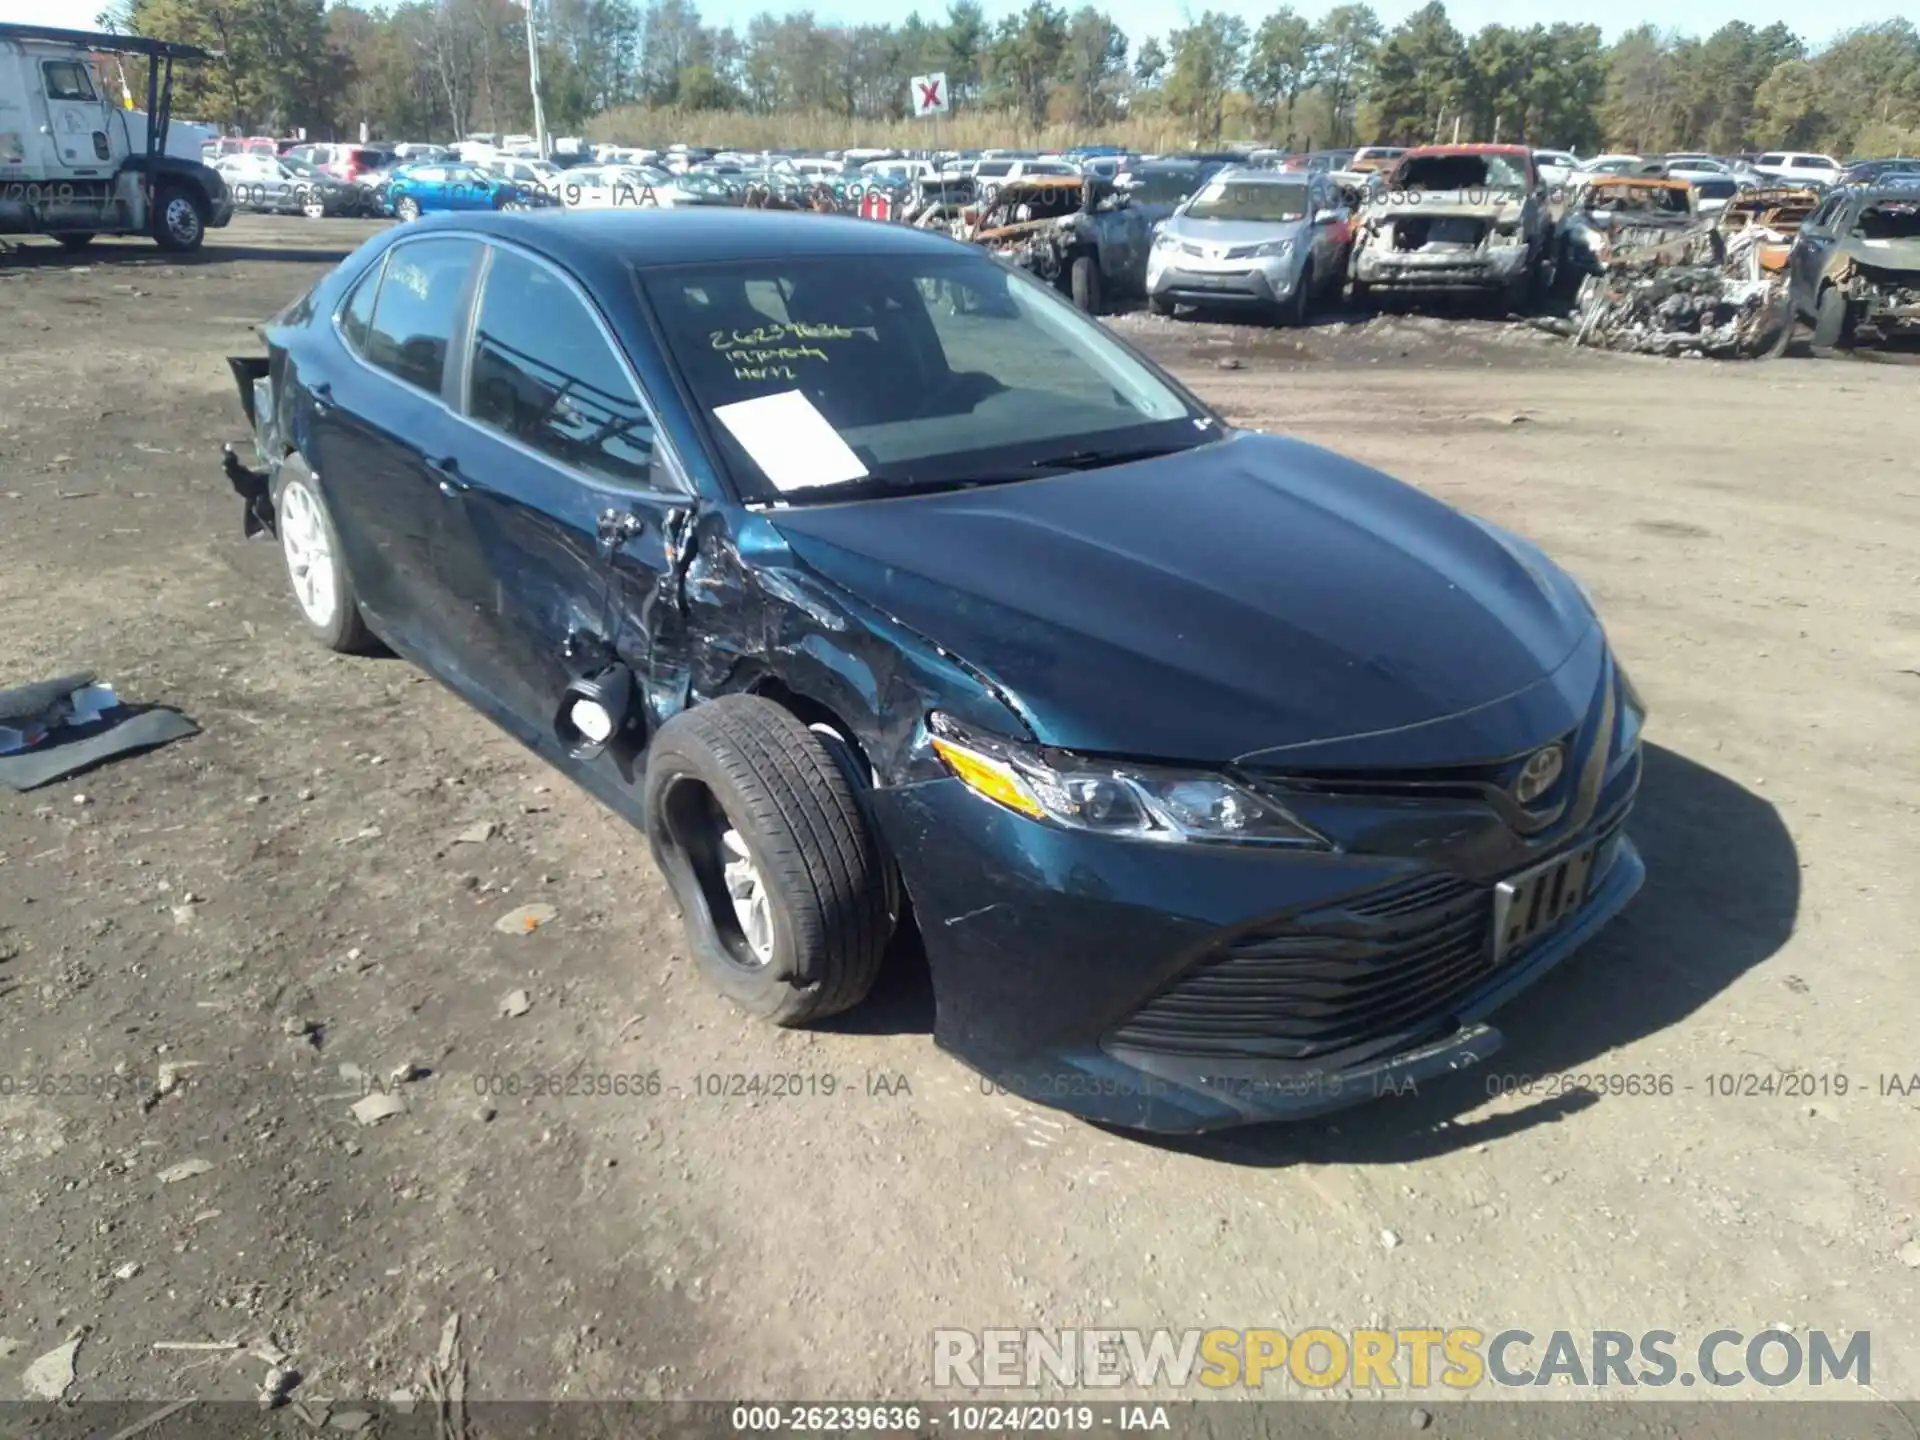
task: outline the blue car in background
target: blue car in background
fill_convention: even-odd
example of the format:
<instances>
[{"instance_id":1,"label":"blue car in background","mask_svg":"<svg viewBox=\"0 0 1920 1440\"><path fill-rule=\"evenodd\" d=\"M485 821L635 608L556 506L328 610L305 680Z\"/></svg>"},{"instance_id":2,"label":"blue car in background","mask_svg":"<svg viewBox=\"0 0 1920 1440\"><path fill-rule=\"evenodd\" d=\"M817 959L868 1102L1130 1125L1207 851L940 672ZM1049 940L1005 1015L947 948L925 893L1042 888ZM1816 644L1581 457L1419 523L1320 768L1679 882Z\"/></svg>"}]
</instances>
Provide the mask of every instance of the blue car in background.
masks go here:
<instances>
[{"instance_id":1,"label":"blue car in background","mask_svg":"<svg viewBox=\"0 0 1920 1440\"><path fill-rule=\"evenodd\" d=\"M426 213L452 211L521 210L559 205L559 198L537 186L517 182L466 163L429 162L398 167L391 171L379 201L381 211L402 221L414 220Z\"/></svg>"}]
</instances>

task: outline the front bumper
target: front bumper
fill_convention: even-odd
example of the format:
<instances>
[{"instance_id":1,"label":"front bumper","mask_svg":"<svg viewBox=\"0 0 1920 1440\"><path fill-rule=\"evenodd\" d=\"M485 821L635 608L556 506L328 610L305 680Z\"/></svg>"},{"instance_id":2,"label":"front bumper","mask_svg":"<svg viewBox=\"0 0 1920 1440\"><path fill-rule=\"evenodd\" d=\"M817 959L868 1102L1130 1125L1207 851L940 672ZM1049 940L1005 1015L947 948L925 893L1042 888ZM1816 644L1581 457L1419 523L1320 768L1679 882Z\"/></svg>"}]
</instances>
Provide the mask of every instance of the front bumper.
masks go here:
<instances>
[{"instance_id":1,"label":"front bumper","mask_svg":"<svg viewBox=\"0 0 1920 1440\"><path fill-rule=\"evenodd\" d=\"M1383 1096L1482 1061L1502 1044L1486 1017L1576 951L1628 903L1644 883L1644 865L1625 831L1644 765L1639 748L1619 752L1615 669L1585 650L1558 676L1506 706L1445 722L1469 739L1453 753L1524 754L1554 739L1567 745L1566 785L1552 814L1521 829L1479 792L1442 795L1349 784L1317 798L1296 788L1291 804L1306 822L1339 840L1333 851L1239 845L1167 844L1103 837L1037 822L982 799L951 778L876 790L881 825L911 897L936 994L935 1041L983 1073L982 1081L1105 1124L1178 1134L1307 1117ZM1558 896L1558 862L1593 849L1594 859L1577 903L1498 954L1494 927L1522 911L1496 903L1505 883L1545 867Z\"/></svg>"},{"instance_id":2,"label":"front bumper","mask_svg":"<svg viewBox=\"0 0 1920 1440\"><path fill-rule=\"evenodd\" d=\"M220 198L212 203L205 224L210 228L223 228L230 224L235 212L235 203L230 190Z\"/></svg>"},{"instance_id":3,"label":"front bumper","mask_svg":"<svg viewBox=\"0 0 1920 1440\"><path fill-rule=\"evenodd\" d=\"M1396 289L1427 291L1497 289L1510 285L1526 271L1530 251L1524 244L1467 250L1401 251L1370 247L1356 250L1351 278L1361 283L1381 290Z\"/></svg>"},{"instance_id":4,"label":"front bumper","mask_svg":"<svg viewBox=\"0 0 1920 1440\"><path fill-rule=\"evenodd\" d=\"M1176 256L1163 262L1150 258L1146 289L1151 297L1192 304L1231 305L1274 305L1284 300L1292 293L1295 277L1292 261L1252 260L1232 265L1203 265L1188 257Z\"/></svg>"}]
</instances>

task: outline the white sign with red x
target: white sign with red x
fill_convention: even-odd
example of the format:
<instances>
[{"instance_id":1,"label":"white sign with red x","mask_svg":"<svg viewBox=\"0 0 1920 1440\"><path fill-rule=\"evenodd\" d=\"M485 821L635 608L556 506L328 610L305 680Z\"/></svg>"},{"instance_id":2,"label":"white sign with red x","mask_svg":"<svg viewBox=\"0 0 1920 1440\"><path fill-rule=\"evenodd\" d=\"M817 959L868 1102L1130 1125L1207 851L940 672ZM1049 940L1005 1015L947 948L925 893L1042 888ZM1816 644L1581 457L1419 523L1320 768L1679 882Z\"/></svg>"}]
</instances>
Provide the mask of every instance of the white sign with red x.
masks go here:
<instances>
[{"instance_id":1,"label":"white sign with red x","mask_svg":"<svg viewBox=\"0 0 1920 1440\"><path fill-rule=\"evenodd\" d=\"M919 118L948 113L949 109L949 96L944 71L912 77L910 84L915 116Z\"/></svg>"}]
</instances>

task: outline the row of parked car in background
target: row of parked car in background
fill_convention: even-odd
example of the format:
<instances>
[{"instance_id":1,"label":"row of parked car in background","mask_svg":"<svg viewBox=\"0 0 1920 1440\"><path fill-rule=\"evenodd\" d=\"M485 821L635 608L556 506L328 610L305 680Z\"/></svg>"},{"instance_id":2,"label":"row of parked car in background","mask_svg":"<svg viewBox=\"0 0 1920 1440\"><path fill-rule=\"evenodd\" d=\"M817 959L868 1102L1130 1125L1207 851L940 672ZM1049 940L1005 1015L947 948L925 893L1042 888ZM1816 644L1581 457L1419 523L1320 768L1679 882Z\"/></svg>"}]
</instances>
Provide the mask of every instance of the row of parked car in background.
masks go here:
<instances>
[{"instance_id":1,"label":"row of parked car in background","mask_svg":"<svg viewBox=\"0 0 1920 1440\"><path fill-rule=\"evenodd\" d=\"M1724 156L1701 153L1578 155L1517 145L1376 146L1291 152L1247 146L1146 156L1104 145L1065 150L739 152L685 145L654 149L562 141L544 156L528 137L480 135L450 146L218 141L209 159L226 179L240 208L312 215L379 215L406 221L440 211L740 206L846 212L944 230L1052 283L1090 312L1130 298L1161 314L1228 309L1294 324L1345 294L1362 303L1391 294L1455 293L1479 298L1501 313L1526 313L1602 274L1617 256L1680 233L1717 234L1711 221L1735 206L1795 227L1774 237L1787 243L1822 196L1844 187L1920 185L1920 157L1838 163L1832 156L1786 151ZM1831 300L1822 336L1841 322ZM1817 296L1801 303L1811 324L1818 312Z\"/></svg>"}]
</instances>

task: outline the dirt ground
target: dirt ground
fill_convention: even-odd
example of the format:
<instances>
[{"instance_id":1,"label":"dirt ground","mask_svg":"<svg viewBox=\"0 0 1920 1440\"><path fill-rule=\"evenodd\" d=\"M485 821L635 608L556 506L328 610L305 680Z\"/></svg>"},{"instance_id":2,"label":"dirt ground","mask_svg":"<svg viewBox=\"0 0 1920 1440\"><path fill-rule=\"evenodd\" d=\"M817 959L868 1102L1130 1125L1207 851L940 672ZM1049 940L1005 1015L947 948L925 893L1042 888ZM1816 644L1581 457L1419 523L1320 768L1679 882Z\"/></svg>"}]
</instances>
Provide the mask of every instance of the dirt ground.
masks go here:
<instances>
[{"instance_id":1,"label":"dirt ground","mask_svg":"<svg viewBox=\"0 0 1920 1440\"><path fill-rule=\"evenodd\" d=\"M803 1035L759 1028L699 984L640 838L405 663L331 657L303 638L274 547L244 540L218 447L245 432L224 356L252 351L251 329L370 232L353 222L241 219L189 264L126 241L75 258L35 243L0 259L0 685L93 668L127 699L180 706L203 734L0 805L0 1398L18 1398L23 1367L85 1327L70 1399L252 1397L267 1367L244 1353L154 1349L156 1342L274 1341L304 1377L295 1395L379 1397L412 1386L456 1313L475 1398L867 1398L929 1394L935 1326L1442 1326L1871 1332L1873 1396L1920 1400L1920 816L1920 377L1909 367L1803 359L1731 365L1595 356L1520 326L1422 315L1332 320L1297 333L1127 316L1114 320L1238 421L1337 447L1538 540L1588 584L1651 711L1648 775L1634 830L1651 872L1644 894L1601 939L1504 1013L1495 1075L1673 1076L1666 1096L1555 1091L1490 1098L1481 1074L1310 1124L1171 1146L1109 1133L998 1095L932 1045L926 980L903 964L848 1024ZM713 1097L701 1076L812 1076L798 1099ZM1714 1074L1823 1076L1812 1094L1713 1093ZM391 1087L405 1113L363 1128L348 1109L404 1065L427 1073ZM500 934L493 921L535 899L558 913L533 934ZM598 1094L624 1076L657 1076L658 1094Z\"/></svg>"}]
</instances>

